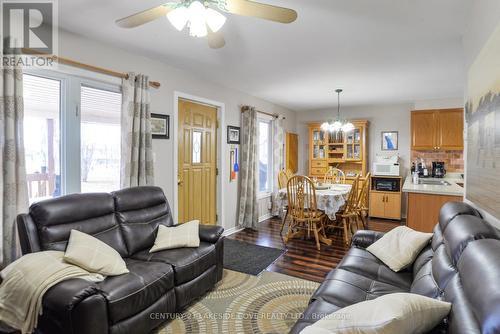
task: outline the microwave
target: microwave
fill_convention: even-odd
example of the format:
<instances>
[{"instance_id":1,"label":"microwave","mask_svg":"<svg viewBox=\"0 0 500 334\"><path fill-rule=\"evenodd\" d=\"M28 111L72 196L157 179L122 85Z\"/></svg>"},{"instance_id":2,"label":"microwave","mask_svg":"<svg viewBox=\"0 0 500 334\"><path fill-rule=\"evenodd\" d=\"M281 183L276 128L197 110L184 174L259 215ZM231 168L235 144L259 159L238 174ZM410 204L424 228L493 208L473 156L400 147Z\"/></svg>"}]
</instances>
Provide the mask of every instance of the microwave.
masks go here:
<instances>
[{"instance_id":1,"label":"microwave","mask_svg":"<svg viewBox=\"0 0 500 334\"><path fill-rule=\"evenodd\" d=\"M399 192L400 188L400 180L397 178L372 178L372 189L377 191L398 192Z\"/></svg>"},{"instance_id":2,"label":"microwave","mask_svg":"<svg viewBox=\"0 0 500 334\"><path fill-rule=\"evenodd\" d=\"M398 163L376 162L374 163L373 164L373 175L378 176L399 176L400 174L400 167L399 163Z\"/></svg>"}]
</instances>

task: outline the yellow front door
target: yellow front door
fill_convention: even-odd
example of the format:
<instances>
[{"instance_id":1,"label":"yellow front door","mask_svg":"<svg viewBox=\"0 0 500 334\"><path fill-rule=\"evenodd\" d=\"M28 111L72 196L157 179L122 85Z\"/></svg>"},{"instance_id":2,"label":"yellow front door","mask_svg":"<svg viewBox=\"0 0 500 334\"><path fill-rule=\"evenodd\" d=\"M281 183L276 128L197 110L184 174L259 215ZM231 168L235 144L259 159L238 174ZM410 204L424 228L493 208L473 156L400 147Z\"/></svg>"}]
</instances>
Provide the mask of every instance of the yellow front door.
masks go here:
<instances>
[{"instance_id":1,"label":"yellow front door","mask_svg":"<svg viewBox=\"0 0 500 334\"><path fill-rule=\"evenodd\" d=\"M178 109L179 115L178 119L179 137L178 162L178 173L179 223L183 223L197 219L203 224L216 225L216 163L217 155L216 151L217 129L217 108L179 98Z\"/></svg>"}]
</instances>

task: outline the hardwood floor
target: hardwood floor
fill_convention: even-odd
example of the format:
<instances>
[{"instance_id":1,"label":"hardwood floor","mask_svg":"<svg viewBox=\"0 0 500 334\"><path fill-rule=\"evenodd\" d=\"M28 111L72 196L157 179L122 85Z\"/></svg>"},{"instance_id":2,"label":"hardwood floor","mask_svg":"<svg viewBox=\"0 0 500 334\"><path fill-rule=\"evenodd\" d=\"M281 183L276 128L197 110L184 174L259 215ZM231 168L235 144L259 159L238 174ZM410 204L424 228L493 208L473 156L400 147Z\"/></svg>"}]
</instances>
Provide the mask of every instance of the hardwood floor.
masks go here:
<instances>
[{"instance_id":1,"label":"hardwood floor","mask_svg":"<svg viewBox=\"0 0 500 334\"><path fill-rule=\"evenodd\" d=\"M321 245L321 251L318 251L313 240L291 239L286 246L280 233L280 226L281 220L276 218L271 218L259 224L258 230L247 229L228 236L228 238L247 242L258 245L282 249L286 249L286 252L267 268L267 270L305 279L318 282L322 282L327 273L336 267L345 254L349 247L344 244L341 234L336 234L328 237L334 240L331 246ZM370 219L368 225L371 230L386 232L402 224L397 221Z\"/></svg>"}]
</instances>

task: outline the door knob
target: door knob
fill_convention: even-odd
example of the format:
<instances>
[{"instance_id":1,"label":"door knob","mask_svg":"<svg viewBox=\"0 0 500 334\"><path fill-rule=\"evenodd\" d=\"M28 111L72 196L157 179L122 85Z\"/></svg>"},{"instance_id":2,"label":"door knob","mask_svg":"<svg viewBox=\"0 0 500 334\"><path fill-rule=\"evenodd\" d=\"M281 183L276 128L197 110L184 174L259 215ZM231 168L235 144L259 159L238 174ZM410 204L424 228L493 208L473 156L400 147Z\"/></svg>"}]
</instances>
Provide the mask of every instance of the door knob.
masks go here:
<instances>
[{"instance_id":1,"label":"door knob","mask_svg":"<svg viewBox=\"0 0 500 334\"><path fill-rule=\"evenodd\" d=\"M178 186L182 186L183 185L183 181L180 179L178 179L178 183L177 181Z\"/></svg>"}]
</instances>

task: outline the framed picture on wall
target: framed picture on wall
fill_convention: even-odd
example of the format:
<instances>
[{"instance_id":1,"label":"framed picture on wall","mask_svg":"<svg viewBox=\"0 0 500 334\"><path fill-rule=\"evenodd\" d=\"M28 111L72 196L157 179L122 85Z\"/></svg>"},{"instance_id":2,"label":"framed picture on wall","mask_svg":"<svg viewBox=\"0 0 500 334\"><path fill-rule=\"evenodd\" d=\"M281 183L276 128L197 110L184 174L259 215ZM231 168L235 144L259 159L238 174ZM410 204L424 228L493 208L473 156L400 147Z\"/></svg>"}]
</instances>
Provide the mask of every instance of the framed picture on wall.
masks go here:
<instances>
[{"instance_id":1,"label":"framed picture on wall","mask_svg":"<svg viewBox=\"0 0 500 334\"><path fill-rule=\"evenodd\" d=\"M382 133L382 137L381 148L383 151L391 151L398 150L398 131L383 131Z\"/></svg>"},{"instance_id":2,"label":"framed picture on wall","mask_svg":"<svg viewBox=\"0 0 500 334\"><path fill-rule=\"evenodd\" d=\"M169 133L170 135L169 126L169 115L158 114L152 113L151 116L151 126L152 138L155 139L169 139Z\"/></svg>"},{"instance_id":3,"label":"framed picture on wall","mask_svg":"<svg viewBox=\"0 0 500 334\"><path fill-rule=\"evenodd\" d=\"M228 126L227 129L227 143L230 144L240 144L240 127L230 126Z\"/></svg>"}]
</instances>

